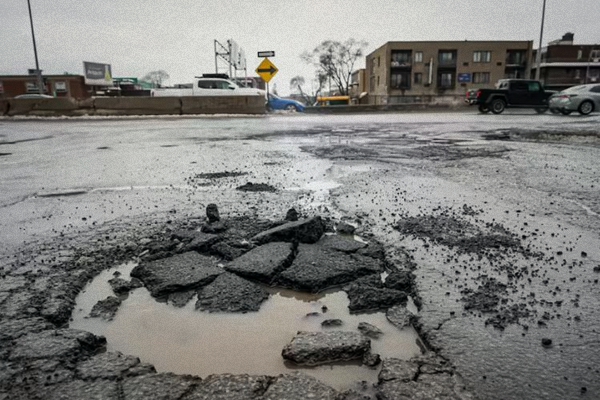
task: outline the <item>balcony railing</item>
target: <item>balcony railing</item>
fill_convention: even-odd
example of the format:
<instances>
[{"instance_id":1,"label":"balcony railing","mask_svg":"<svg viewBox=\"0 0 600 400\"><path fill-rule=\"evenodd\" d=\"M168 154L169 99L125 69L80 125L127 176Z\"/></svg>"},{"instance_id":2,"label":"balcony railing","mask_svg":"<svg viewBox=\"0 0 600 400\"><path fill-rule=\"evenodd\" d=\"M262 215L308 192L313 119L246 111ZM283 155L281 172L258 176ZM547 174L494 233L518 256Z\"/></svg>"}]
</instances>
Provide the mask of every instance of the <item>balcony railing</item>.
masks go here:
<instances>
[{"instance_id":1,"label":"balcony railing","mask_svg":"<svg viewBox=\"0 0 600 400\"><path fill-rule=\"evenodd\" d=\"M391 67L394 68L406 68L411 67L412 63L412 59L410 58L406 59L398 60L392 60L390 64Z\"/></svg>"},{"instance_id":2,"label":"balcony railing","mask_svg":"<svg viewBox=\"0 0 600 400\"><path fill-rule=\"evenodd\" d=\"M438 67L445 68L447 68L456 67L457 63L457 60L455 59L439 59L438 62Z\"/></svg>"},{"instance_id":3,"label":"balcony railing","mask_svg":"<svg viewBox=\"0 0 600 400\"><path fill-rule=\"evenodd\" d=\"M541 62L544 63L549 63L570 62L568 63L576 62L586 64L589 62L600 62L600 55L597 59L591 58L593 59L588 59L587 57L583 57L578 59L577 57L558 57L542 58ZM594 60L598 60L599 61L594 61Z\"/></svg>"},{"instance_id":4,"label":"balcony railing","mask_svg":"<svg viewBox=\"0 0 600 400\"><path fill-rule=\"evenodd\" d=\"M527 63L527 60L525 59L509 58L507 58L505 62L506 67L507 66L516 67L525 67Z\"/></svg>"}]
</instances>

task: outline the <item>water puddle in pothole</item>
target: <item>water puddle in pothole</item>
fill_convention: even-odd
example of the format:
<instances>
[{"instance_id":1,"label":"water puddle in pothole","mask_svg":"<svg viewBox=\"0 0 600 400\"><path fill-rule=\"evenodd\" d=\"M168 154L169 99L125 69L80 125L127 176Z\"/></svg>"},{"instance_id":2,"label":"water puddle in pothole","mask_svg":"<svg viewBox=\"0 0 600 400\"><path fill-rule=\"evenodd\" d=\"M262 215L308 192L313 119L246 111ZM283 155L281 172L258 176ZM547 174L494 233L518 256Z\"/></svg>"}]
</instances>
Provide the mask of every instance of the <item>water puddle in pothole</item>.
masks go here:
<instances>
[{"instance_id":1,"label":"water puddle in pothole","mask_svg":"<svg viewBox=\"0 0 600 400\"><path fill-rule=\"evenodd\" d=\"M145 288L136 289L123 301L114 319L110 321L88 317L92 308L98 301L115 295L107 282L118 271L123 279L129 279L129 274L136 264L132 262L105 271L98 275L77 297L70 327L84 330L106 337L108 350L134 355L156 367L157 371L196 375L204 378L208 375L226 373L276 376L297 369L309 374L339 390L357 389L358 382L365 381L375 384L380 368L371 368L355 363L327 365L310 368L300 367L284 361L280 350L293 339L297 331L356 330L360 321L376 325L384 333L379 339L371 339L372 352L384 358L392 357L406 359L420 354L419 338L413 327L400 330L388 322L383 312L355 315L348 313L348 299L344 291L312 294L269 288L270 296L256 313L237 314L200 312L194 309L196 298L182 308L156 301ZM327 319L341 319L344 324L339 327L322 327L321 322Z\"/></svg>"}]
</instances>

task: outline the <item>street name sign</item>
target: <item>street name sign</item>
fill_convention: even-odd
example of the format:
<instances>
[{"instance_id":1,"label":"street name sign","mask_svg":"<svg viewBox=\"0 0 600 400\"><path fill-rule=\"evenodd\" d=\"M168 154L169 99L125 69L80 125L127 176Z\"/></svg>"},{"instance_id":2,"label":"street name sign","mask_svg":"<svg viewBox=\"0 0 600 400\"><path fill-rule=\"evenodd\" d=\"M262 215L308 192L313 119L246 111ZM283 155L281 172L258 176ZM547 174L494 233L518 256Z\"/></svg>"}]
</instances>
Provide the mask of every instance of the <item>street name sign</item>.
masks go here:
<instances>
[{"instance_id":1,"label":"street name sign","mask_svg":"<svg viewBox=\"0 0 600 400\"><path fill-rule=\"evenodd\" d=\"M273 57L275 56L275 52L273 51L259 51L258 53L258 57Z\"/></svg>"}]
</instances>

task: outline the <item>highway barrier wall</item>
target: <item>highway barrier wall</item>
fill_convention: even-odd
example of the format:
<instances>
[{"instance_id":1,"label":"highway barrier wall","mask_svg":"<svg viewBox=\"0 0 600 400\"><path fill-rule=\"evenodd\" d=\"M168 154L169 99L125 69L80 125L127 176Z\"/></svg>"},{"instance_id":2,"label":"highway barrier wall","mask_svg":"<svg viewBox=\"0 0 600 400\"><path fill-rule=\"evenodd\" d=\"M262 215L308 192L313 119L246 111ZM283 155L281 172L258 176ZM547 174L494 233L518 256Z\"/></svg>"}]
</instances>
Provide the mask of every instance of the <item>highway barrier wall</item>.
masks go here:
<instances>
[{"instance_id":1,"label":"highway barrier wall","mask_svg":"<svg viewBox=\"0 0 600 400\"><path fill-rule=\"evenodd\" d=\"M124 116L129 115L177 115L181 114L181 105L180 98L176 97L113 97L115 98L108 97L106 98L97 98L93 99L94 115L101 115L105 116L114 115Z\"/></svg>"},{"instance_id":2,"label":"highway barrier wall","mask_svg":"<svg viewBox=\"0 0 600 400\"><path fill-rule=\"evenodd\" d=\"M234 96L204 97L197 96L193 97L181 97L181 114L264 114L266 110L265 98L261 96ZM210 102L205 100L210 98Z\"/></svg>"},{"instance_id":3,"label":"highway barrier wall","mask_svg":"<svg viewBox=\"0 0 600 400\"><path fill-rule=\"evenodd\" d=\"M81 116L85 115L96 116L158 115L225 114L264 114L266 110L264 96L197 96L190 97L103 97L80 100L69 98L12 99L0 100L0 115L9 116L38 116L42 117L63 116Z\"/></svg>"},{"instance_id":4,"label":"highway barrier wall","mask_svg":"<svg viewBox=\"0 0 600 400\"><path fill-rule=\"evenodd\" d=\"M454 111L467 110L468 106L465 104L451 104L447 103L443 104L419 103L409 103L405 104L395 104L379 105L369 104L347 105L321 106L313 106L304 108L306 113L317 114L353 113L371 112L403 112L426 111Z\"/></svg>"}]
</instances>

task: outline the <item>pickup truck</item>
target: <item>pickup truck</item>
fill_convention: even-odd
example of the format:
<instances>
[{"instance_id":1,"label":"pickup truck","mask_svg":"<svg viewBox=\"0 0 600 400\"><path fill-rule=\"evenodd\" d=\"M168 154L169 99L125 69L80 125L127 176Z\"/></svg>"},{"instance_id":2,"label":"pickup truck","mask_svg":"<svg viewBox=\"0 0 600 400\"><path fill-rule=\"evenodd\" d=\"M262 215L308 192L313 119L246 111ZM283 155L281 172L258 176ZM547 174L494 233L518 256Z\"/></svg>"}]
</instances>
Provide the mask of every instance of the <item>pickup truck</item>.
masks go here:
<instances>
[{"instance_id":1,"label":"pickup truck","mask_svg":"<svg viewBox=\"0 0 600 400\"><path fill-rule=\"evenodd\" d=\"M196 96L249 96L260 95L266 98L266 92L260 89L254 88L247 88L239 86L230 80L215 74L206 75L194 77L194 82L187 87L179 88L159 88L151 90L151 97L173 97Z\"/></svg>"},{"instance_id":2,"label":"pickup truck","mask_svg":"<svg viewBox=\"0 0 600 400\"><path fill-rule=\"evenodd\" d=\"M514 79L503 79L498 81L495 89L481 89L468 91L464 101L471 105L477 105L480 112L485 113L491 112L495 114L500 114L507 108L532 108L539 113L543 113L547 111L549 107L549 98L556 92L544 90L540 82L534 80Z\"/></svg>"}]
</instances>

